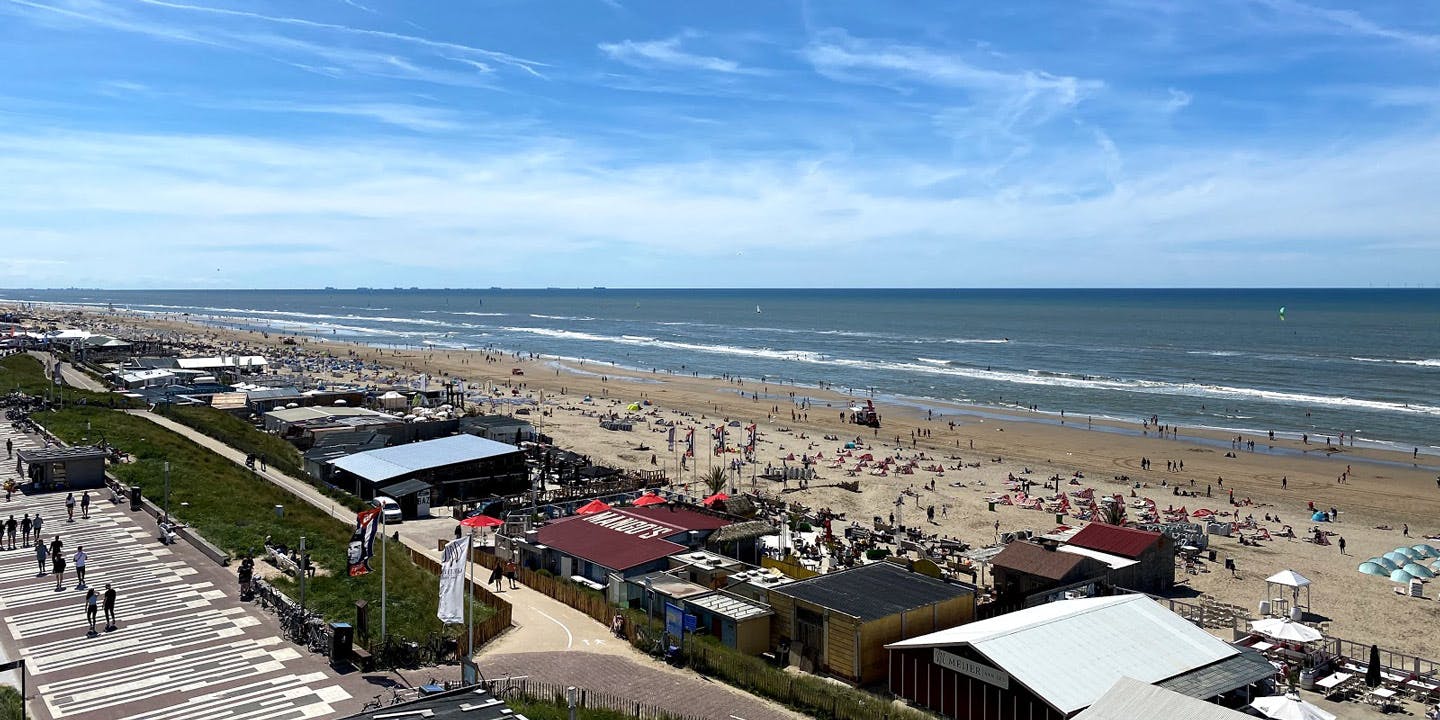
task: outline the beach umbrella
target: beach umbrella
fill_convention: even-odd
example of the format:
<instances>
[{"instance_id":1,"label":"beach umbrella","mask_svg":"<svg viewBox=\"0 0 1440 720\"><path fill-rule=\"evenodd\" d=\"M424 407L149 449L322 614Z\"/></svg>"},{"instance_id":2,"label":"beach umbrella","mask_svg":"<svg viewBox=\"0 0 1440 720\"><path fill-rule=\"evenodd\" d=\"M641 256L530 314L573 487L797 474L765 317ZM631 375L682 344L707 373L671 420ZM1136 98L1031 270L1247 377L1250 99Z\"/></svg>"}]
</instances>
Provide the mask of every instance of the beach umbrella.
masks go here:
<instances>
[{"instance_id":1,"label":"beach umbrella","mask_svg":"<svg viewBox=\"0 0 1440 720\"><path fill-rule=\"evenodd\" d=\"M576 510L576 514L584 515L600 513L611 509L611 506L597 499L595 499Z\"/></svg>"},{"instance_id":2,"label":"beach umbrella","mask_svg":"<svg viewBox=\"0 0 1440 720\"><path fill-rule=\"evenodd\" d=\"M1415 578L1403 569L1398 569L1390 572L1390 580L1394 582L1409 584L1407 583Z\"/></svg>"},{"instance_id":3,"label":"beach umbrella","mask_svg":"<svg viewBox=\"0 0 1440 720\"><path fill-rule=\"evenodd\" d=\"M1394 548L1393 552L1404 556L1410 559L1416 559L1420 556L1415 550L1410 547L1404 546Z\"/></svg>"},{"instance_id":4,"label":"beach umbrella","mask_svg":"<svg viewBox=\"0 0 1440 720\"><path fill-rule=\"evenodd\" d=\"M1419 578L1427 579L1435 577L1435 573L1429 569L1417 563L1412 562L1406 565L1403 570L1414 577Z\"/></svg>"},{"instance_id":5,"label":"beach umbrella","mask_svg":"<svg viewBox=\"0 0 1440 720\"><path fill-rule=\"evenodd\" d=\"M1336 716L1314 705L1300 699L1298 694L1288 693L1282 696L1268 696L1255 699L1250 705L1266 717L1276 720L1335 720Z\"/></svg>"},{"instance_id":6,"label":"beach umbrella","mask_svg":"<svg viewBox=\"0 0 1440 720\"><path fill-rule=\"evenodd\" d=\"M1359 565L1358 572L1369 575L1384 577L1388 577L1390 571L1381 565L1371 561L1368 561Z\"/></svg>"},{"instance_id":7,"label":"beach umbrella","mask_svg":"<svg viewBox=\"0 0 1440 720\"><path fill-rule=\"evenodd\" d=\"M1380 666L1380 659L1378 645L1372 644L1370 651L1370 655L1366 670L1365 681L1366 685L1372 688L1377 687L1382 683L1382 670Z\"/></svg>"},{"instance_id":8,"label":"beach umbrella","mask_svg":"<svg viewBox=\"0 0 1440 720\"><path fill-rule=\"evenodd\" d=\"M486 528L504 525L504 521L498 519L490 516L481 514L468 517L461 520L460 525L473 528Z\"/></svg>"},{"instance_id":9,"label":"beach umbrella","mask_svg":"<svg viewBox=\"0 0 1440 720\"><path fill-rule=\"evenodd\" d=\"M728 499L728 495L722 492L719 492L705 498L700 502L704 505L709 506L715 504L715 503L724 501Z\"/></svg>"},{"instance_id":10,"label":"beach umbrella","mask_svg":"<svg viewBox=\"0 0 1440 720\"><path fill-rule=\"evenodd\" d=\"M1287 618L1267 618L1249 623L1251 630L1271 638L1279 640L1306 643L1322 640L1324 635L1312 627L1291 620Z\"/></svg>"},{"instance_id":11,"label":"beach umbrella","mask_svg":"<svg viewBox=\"0 0 1440 720\"><path fill-rule=\"evenodd\" d=\"M1427 544L1419 544L1412 546L1412 549L1423 557L1430 558L1440 557L1440 550Z\"/></svg>"},{"instance_id":12,"label":"beach umbrella","mask_svg":"<svg viewBox=\"0 0 1440 720\"><path fill-rule=\"evenodd\" d=\"M1386 569L1387 573L1394 570L1398 567L1391 559L1384 557L1372 557L1366 562L1372 562Z\"/></svg>"},{"instance_id":13,"label":"beach umbrella","mask_svg":"<svg viewBox=\"0 0 1440 720\"><path fill-rule=\"evenodd\" d=\"M652 492L647 492L634 500L632 505L636 507L643 507L653 505L664 504L668 501Z\"/></svg>"},{"instance_id":14,"label":"beach umbrella","mask_svg":"<svg viewBox=\"0 0 1440 720\"><path fill-rule=\"evenodd\" d=\"M1385 553L1384 557L1391 562L1398 568L1403 566L1411 562L1411 559L1394 551Z\"/></svg>"}]
</instances>

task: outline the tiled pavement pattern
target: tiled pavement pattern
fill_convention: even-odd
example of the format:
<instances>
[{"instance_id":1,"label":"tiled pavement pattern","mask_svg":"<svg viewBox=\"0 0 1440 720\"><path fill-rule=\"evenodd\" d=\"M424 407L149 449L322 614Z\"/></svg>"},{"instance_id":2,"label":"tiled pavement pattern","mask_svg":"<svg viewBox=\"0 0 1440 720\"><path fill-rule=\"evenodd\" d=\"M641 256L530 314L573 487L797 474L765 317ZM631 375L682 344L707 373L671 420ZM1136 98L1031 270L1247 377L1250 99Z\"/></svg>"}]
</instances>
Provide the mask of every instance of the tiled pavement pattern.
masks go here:
<instances>
[{"instance_id":1,"label":"tiled pavement pattern","mask_svg":"<svg viewBox=\"0 0 1440 720\"><path fill-rule=\"evenodd\" d=\"M62 590L57 591L52 573L40 578L33 545L23 548L17 531L17 550L0 550L0 640L6 657L26 657L29 692L41 700L29 704L42 718L88 720L131 718L136 720L245 719L290 720L336 716L360 704L342 684L355 689L358 679L342 683L323 660L277 637L273 623L258 616L259 610L234 599L233 577L186 546L167 547L158 542L151 517L109 502L109 491L91 492L90 519L67 520L63 493L14 495L9 503L0 502L0 521L38 511L44 519L43 540L61 536L67 563ZM72 556L79 545L89 554L87 584L102 593L107 582L117 589L117 629L89 636L84 610L84 589L78 589ZM5 423L0 428L0 443L10 437L18 448L36 445ZM14 458L0 462L0 480L15 477Z\"/></svg>"}]
</instances>

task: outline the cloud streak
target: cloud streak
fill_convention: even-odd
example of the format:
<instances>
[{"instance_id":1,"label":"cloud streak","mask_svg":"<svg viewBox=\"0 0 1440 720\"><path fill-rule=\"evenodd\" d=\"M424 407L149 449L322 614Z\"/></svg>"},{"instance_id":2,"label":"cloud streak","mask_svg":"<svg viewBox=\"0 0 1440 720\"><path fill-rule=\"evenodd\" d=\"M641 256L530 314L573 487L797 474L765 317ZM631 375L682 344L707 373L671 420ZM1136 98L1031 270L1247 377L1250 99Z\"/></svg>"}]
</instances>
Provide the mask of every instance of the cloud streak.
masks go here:
<instances>
[{"instance_id":1,"label":"cloud streak","mask_svg":"<svg viewBox=\"0 0 1440 720\"><path fill-rule=\"evenodd\" d=\"M734 60L688 52L682 49L682 40L695 37L692 32L664 39L647 41L624 40L612 43L600 43L597 47L609 58L635 67L698 70L729 74L759 74L759 70L742 66Z\"/></svg>"}]
</instances>

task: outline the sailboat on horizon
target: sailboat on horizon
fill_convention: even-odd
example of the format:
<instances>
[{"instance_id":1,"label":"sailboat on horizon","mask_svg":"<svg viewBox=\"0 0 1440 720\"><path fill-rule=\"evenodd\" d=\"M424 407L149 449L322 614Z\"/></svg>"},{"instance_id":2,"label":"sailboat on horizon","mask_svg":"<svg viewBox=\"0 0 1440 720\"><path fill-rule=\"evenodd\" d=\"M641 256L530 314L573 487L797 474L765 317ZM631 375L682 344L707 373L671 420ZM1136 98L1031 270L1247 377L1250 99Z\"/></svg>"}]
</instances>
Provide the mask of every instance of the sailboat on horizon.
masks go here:
<instances>
[{"instance_id":1,"label":"sailboat on horizon","mask_svg":"<svg viewBox=\"0 0 1440 720\"><path fill-rule=\"evenodd\" d=\"M760 305L757 304L755 309L755 313L757 314L761 314L761 309Z\"/></svg>"}]
</instances>

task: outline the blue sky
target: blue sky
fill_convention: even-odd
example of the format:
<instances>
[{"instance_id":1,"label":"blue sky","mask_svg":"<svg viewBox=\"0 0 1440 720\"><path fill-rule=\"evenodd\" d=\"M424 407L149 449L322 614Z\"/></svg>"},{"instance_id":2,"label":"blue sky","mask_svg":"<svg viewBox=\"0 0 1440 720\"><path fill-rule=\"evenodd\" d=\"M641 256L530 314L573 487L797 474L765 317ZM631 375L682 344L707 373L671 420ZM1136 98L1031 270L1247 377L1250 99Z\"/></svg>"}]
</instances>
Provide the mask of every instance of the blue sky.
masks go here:
<instances>
[{"instance_id":1,"label":"blue sky","mask_svg":"<svg viewBox=\"0 0 1440 720\"><path fill-rule=\"evenodd\" d=\"M1440 6L1429 0L1340 4L1309 0L1115 0L1005 3L516 1L508 0L0 0L0 287L707 286L1356 286L1437 282L1440 265Z\"/></svg>"}]
</instances>

